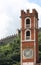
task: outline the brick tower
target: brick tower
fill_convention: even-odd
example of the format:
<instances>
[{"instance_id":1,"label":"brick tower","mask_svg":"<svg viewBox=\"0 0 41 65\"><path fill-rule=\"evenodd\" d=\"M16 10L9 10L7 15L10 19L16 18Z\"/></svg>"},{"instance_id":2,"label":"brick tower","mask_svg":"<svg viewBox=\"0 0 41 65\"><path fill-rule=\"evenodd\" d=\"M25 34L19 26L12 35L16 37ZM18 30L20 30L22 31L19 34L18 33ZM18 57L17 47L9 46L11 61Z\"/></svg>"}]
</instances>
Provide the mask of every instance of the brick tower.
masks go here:
<instances>
[{"instance_id":1,"label":"brick tower","mask_svg":"<svg viewBox=\"0 0 41 65\"><path fill-rule=\"evenodd\" d=\"M21 65L35 65L38 61L38 14L36 10L34 9L32 9L32 13L29 12L29 10L26 11L28 12L24 12L24 10L21 10Z\"/></svg>"}]
</instances>

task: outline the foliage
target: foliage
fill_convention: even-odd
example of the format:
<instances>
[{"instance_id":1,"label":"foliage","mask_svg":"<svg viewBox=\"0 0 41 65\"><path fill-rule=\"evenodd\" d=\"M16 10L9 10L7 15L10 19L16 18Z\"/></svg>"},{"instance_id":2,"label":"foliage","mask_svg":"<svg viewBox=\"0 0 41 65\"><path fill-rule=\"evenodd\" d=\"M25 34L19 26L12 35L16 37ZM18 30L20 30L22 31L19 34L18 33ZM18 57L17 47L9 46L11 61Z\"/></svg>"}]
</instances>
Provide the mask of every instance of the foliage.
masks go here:
<instances>
[{"instance_id":1,"label":"foliage","mask_svg":"<svg viewBox=\"0 0 41 65\"><path fill-rule=\"evenodd\" d=\"M13 42L12 40L9 40L11 41L6 44L0 46L0 65L20 65L19 61L20 63L20 38L21 37L17 36L13 38ZM6 42L5 41L5 43L6 43Z\"/></svg>"},{"instance_id":2,"label":"foliage","mask_svg":"<svg viewBox=\"0 0 41 65\"><path fill-rule=\"evenodd\" d=\"M39 61L41 61L41 32L40 31L38 35L38 39L39 49Z\"/></svg>"}]
</instances>

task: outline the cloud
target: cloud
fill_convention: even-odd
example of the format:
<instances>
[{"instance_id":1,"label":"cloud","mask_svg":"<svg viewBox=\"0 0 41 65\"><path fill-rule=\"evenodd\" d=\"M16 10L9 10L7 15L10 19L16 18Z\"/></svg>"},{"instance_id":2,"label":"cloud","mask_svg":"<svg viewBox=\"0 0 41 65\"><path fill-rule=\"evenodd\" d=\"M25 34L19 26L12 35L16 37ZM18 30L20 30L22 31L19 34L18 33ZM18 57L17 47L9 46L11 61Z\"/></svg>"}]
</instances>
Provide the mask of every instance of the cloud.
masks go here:
<instances>
[{"instance_id":1,"label":"cloud","mask_svg":"<svg viewBox=\"0 0 41 65\"><path fill-rule=\"evenodd\" d=\"M21 24L20 19L21 11L22 9L26 11L26 9L28 9L29 7L30 10L34 8L38 11L40 20L39 19L39 24L41 27L41 21L40 23L41 17L41 8L38 4L32 3L28 0L16 0L18 1L14 0L0 0L0 38L2 38L15 33L17 28L20 28L20 22ZM33 6L33 7L32 8L32 6Z\"/></svg>"}]
</instances>

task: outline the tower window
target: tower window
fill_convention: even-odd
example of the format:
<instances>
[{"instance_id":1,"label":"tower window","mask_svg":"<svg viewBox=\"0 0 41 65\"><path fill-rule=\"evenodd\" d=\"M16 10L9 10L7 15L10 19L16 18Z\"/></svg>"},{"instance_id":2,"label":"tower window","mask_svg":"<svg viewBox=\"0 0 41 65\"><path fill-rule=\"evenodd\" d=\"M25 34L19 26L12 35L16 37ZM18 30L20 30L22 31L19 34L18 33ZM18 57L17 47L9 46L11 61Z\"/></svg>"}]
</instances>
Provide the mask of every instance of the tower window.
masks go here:
<instances>
[{"instance_id":1,"label":"tower window","mask_svg":"<svg viewBox=\"0 0 41 65\"><path fill-rule=\"evenodd\" d=\"M30 31L26 31L26 40L30 39Z\"/></svg>"},{"instance_id":2,"label":"tower window","mask_svg":"<svg viewBox=\"0 0 41 65\"><path fill-rule=\"evenodd\" d=\"M30 19L26 19L26 28L29 28L30 26Z\"/></svg>"},{"instance_id":3,"label":"tower window","mask_svg":"<svg viewBox=\"0 0 41 65\"><path fill-rule=\"evenodd\" d=\"M26 19L26 24L30 24L30 20L28 19Z\"/></svg>"}]
</instances>

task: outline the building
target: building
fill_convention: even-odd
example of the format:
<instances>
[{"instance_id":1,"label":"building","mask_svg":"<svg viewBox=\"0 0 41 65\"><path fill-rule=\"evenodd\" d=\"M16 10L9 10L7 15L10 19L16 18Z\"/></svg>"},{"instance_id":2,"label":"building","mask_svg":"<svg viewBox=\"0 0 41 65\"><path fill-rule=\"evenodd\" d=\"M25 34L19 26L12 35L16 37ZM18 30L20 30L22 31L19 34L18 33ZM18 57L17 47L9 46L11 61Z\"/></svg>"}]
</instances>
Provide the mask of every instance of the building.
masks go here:
<instances>
[{"instance_id":1,"label":"building","mask_svg":"<svg viewBox=\"0 0 41 65\"><path fill-rule=\"evenodd\" d=\"M28 12L26 12L23 10L21 10L21 65L35 65L38 61L39 60L38 57L39 59L38 52L38 11L37 13L36 9L32 9L32 13L31 14L29 10L26 11Z\"/></svg>"}]
</instances>

